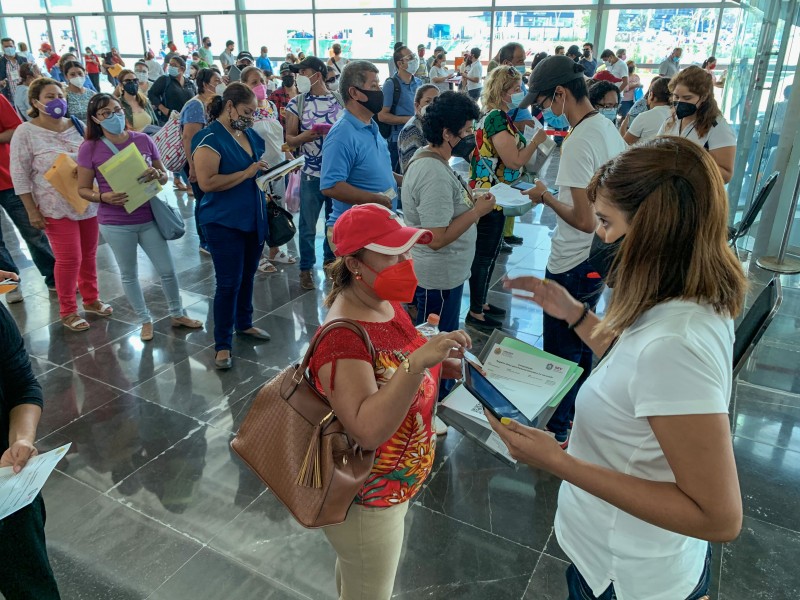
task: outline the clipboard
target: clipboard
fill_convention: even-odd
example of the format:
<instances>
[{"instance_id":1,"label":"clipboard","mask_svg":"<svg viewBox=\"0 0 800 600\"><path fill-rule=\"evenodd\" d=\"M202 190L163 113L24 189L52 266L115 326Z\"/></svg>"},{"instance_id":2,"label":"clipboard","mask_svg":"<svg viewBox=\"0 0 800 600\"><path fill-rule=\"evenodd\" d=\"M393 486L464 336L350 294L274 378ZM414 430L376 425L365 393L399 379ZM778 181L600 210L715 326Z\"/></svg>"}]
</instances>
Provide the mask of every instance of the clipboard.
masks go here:
<instances>
[{"instance_id":1,"label":"clipboard","mask_svg":"<svg viewBox=\"0 0 800 600\"><path fill-rule=\"evenodd\" d=\"M77 166L76 162L67 154L60 154L56 159L51 167L44 173L44 177L50 184L70 205L78 214L84 214L91 203L78 195L78 187L76 170Z\"/></svg>"},{"instance_id":2,"label":"clipboard","mask_svg":"<svg viewBox=\"0 0 800 600\"><path fill-rule=\"evenodd\" d=\"M286 160L271 168L262 175L256 179L256 183L262 191L268 191L269 183L274 180L278 179L291 172L305 165L305 156L301 156L292 160Z\"/></svg>"},{"instance_id":3,"label":"clipboard","mask_svg":"<svg viewBox=\"0 0 800 600\"><path fill-rule=\"evenodd\" d=\"M229 77L229 82L237 82L241 80L241 71L236 65L232 65L227 73L228 79Z\"/></svg>"}]
</instances>

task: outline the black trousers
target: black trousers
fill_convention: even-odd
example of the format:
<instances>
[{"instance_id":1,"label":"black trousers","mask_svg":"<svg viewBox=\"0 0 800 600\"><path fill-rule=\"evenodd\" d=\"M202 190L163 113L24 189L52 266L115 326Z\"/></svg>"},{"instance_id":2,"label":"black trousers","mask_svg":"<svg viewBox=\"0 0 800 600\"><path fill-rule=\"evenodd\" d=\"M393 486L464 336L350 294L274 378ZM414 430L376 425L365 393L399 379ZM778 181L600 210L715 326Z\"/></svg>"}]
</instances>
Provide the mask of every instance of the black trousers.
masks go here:
<instances>
[{"instance_id":1,"label":"black trousers","mask_svg":"<svg viewBox=\"0 0 800 600\"><path fill-rule=\"evenodd\" d=\"M47 553L44 533L46 517L44 502L41 495L37 495L32 504L0 521L0 592L8 600L60 600L60 596Z\"/></svg>"},{"instance_id":2,"label":"black trousers","mask_svg":"<svg viewBox=\"0 0 800 600\"><path fill-rule=\"evenodd\" d=\"M483 307L486 302L490 280L501 248L503 230L505 223L505 217L503 211L494 210L480 218L477 224L477 239L474 259L471 268L471 275L469 280L470 298L470 311L477 314L483 314Z\"/></svg>"}]
</instances>

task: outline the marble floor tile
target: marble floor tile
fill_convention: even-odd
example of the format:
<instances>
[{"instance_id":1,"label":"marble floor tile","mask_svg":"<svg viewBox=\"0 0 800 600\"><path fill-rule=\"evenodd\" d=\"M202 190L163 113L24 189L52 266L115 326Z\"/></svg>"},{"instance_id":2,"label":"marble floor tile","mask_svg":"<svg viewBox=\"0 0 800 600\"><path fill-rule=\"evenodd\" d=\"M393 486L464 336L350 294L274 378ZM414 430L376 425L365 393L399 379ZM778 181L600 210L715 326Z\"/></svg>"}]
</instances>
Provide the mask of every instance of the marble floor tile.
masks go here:
<instances>
[{"instance_id":1,"label":"marble floor tile","mask_svg":"<svg viewBox=\"0 0 800 600\"><path fill-rule=\"evenodd\" d=\"M47 326L59 320L59 304L55 293L50 297L42 296L27 292L27 281L22 284L22 290L25 298L23 302L8 306L9 310L13 316L21 332L25 334Z\"/></svg>"},{"instance_id":2,"label":"marble floor tile","mask_svg":"<svg viewBox=\"0 0 800 600\"><path fill-rule=\"evenodd\" d=\"M739 437L768 444L800 453L800 397L742 383L737 386L736 391L734 434Z\"/></svg>"},{"instance_id":3,"label":"marble floor tile","mask_svg":"<svg viewBox=\"0 0 800 600\"><path fill-rule=\"evenodd\" d=\"M564 600L568 595L565 573L569 563L547 554L542 554L537 563L522 600Z\"/></svg>"},{"instance_id":4,"label":"marble floor tile","mask_svg":"<svg viewBox=\"0 0 800 600\"><path fill-rule=\"evenodd\" d=\"M73 522L73 516L89 503L97 499L101 494L97 490L58 471L54 471L48 479L41 493L46 505L46 533L63 526L68 525Z\"/></svg>"},{"instance_id":5,"label":"marble floor tile","mask_svg":"<svg viewBox=\"0 0 800 600\"><path fill-rule=\"evenodd\" d=\"M85 317L90 324L88 331L76 332L66 329L59 320L46 326L27 333L23 336L26 348L32 356L45 359L57 365L63 365L132 332L137 328L133 325L111 318L96 317L92 315Z\"/></svg>"}]
</instances>

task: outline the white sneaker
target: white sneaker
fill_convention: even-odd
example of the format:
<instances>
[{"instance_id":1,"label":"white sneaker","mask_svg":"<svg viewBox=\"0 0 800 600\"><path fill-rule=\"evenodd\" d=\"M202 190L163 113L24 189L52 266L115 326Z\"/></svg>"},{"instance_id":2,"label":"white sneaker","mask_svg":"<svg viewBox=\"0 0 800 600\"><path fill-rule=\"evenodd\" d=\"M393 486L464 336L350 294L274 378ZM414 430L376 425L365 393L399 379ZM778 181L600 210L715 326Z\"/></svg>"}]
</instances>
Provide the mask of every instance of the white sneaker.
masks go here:
<instances>
[{"instance_id":1,"label":"white sneaker","mask_svg":"<svg viewBox=\"0 0 800 600\"><path fill-rule=\"evenodd\" d=\"M6 299L8 304L13 304L21 302L24 300L20 287L16 286L13 290L9 291L6 295Z\"/></svg>"},{"instance_id":2,"label":"white sneaker","mask_svg":"<svg viewBox=\"0 0 800 600\"><path fill-rule=\"evenodd\" d=\"M437 436L442 436L447 435L448 431L448 425L437 416L434 422L434 429Z\"/></svg>"}]
</instances>

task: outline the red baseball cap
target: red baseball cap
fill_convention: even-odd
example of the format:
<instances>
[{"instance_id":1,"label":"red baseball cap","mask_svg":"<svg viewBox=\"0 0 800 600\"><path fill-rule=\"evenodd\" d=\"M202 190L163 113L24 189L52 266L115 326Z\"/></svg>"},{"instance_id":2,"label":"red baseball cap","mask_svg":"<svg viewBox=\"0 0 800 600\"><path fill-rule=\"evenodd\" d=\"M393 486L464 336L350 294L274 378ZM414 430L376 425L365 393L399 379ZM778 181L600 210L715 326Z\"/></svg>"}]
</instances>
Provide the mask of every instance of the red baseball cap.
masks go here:
<instances>
[{"instance_id":1,"label":"red baseball cap","mask_svg":"<svg viewBox=\"0 0 800 600\"><path fill-rule=\"evenodd\" d=\"M40 48L40 51L52 51L52 48L50 44L48 43L43 43Z\"/></svg>"},{"instance_id":2,"label":"red baseball cap","mask_svg":"<svg viewBox=\"0 0 800 600\"><path fill-rule=\"evenodd\" d=\"M352 207L339 217L333 228L333 243L337 257L350 255L363 248L391 256L403 254L416 244L429 244L433 238L432 233L428 230L404 226L396 214L387 208L377 204L365 204Z\"/></svg>"}]
</instances>

